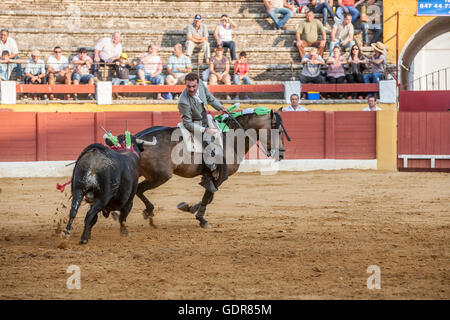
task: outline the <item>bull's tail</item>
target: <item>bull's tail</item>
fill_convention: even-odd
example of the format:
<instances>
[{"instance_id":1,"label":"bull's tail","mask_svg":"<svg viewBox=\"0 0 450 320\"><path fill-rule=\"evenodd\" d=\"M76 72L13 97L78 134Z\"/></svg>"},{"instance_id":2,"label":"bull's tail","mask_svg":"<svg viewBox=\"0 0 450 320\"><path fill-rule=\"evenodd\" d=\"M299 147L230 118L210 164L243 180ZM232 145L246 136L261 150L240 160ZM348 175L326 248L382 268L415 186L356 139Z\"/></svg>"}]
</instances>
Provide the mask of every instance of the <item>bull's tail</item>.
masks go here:
<instances>
[{"instance_id":1,"label":"bull's tail","mask_svg":"<svg viewBox=\"0 0 450 320\"><path fill-rule=\"evenodd\" d=\"M69 220L65 231L64 232L65 235L69 235L70 233L72 223L75 218L82 201L83 197L83 192L80 190L74 190L72 196L72 202L69 216Z\"/></svg>"}]
</instances>

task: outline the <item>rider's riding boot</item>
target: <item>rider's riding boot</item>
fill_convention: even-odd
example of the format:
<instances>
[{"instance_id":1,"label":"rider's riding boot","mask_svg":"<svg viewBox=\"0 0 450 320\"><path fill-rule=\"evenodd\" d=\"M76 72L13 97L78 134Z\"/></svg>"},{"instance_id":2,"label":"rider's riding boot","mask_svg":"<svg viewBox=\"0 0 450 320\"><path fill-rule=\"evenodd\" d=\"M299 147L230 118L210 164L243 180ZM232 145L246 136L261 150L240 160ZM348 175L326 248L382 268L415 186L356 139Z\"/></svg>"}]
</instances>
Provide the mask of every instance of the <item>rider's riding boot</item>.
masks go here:
<instances>
[{"instance_id":1,"label":"rider's riding boot","mask_svg":"<svg viewBox=\"0 0 450 320\"><path fill-rule=\"evenodd\" d=\"M217 188L215 185L212 176L209 174L203 174L201 181L199 184L207 190L213 193L219 190Z\"/></svg>"}]
</instances>

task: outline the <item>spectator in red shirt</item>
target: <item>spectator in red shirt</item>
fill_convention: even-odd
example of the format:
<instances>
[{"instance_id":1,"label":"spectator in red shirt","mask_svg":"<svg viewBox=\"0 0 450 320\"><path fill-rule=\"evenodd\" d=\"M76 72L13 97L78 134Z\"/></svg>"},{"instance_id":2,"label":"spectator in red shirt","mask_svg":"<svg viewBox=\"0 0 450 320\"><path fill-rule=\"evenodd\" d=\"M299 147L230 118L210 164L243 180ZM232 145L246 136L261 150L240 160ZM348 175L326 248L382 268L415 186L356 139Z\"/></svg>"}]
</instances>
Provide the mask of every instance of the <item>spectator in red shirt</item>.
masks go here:
<instances>
[{"instance_id":1,"label":"spectator in red shirt","mask_svg":"<svg viewBox=\"0 0 450 320\"><path fill-rule=\"evenodd\" d=\"M336 22L342 23L344 19L344 13L346 14L350 13L352 17L352 24L354 25L357 20L359 19L360 15L360 13L358 9L356 9L355 2L355 0L338 0L338 7L336 11L336 16L338 20L335 19ZM360 3L358 2L357 6Z\"/></svg>"},{"instance_id":2,"label":"spectator in red shirt","mask_svg":"<svg viewBox=\"0 0 450 320\"><path fill-rule=\"evenodd\" d=\"M234 83L238 85L242 83L243 84L248 85L251 83L249 78L248 75L249 70L249 66L247 62L247 55L244 51L239 54L239 60L235 62L234 67ZM239 99L239 95L240 94L236 93L235 99ZM248 95L246 93L244 99L249 99Z\"/></svg>"}]
</instances>

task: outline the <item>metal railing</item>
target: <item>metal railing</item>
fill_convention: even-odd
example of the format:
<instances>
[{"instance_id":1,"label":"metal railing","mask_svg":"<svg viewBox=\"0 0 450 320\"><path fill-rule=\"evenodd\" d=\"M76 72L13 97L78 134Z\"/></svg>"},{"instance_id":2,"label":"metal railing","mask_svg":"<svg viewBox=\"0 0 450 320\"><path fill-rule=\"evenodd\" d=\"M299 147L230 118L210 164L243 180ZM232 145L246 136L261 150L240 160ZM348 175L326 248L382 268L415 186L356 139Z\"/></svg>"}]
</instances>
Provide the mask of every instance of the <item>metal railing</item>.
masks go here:
<instances>
[{"instance_id":1,"label":"metal railing","mask_svg":"<svg viewBox=\"0 0 450 320\"><path fill-rule=\"evenodd\" d=\"M419 77L417 79L413 80L408 83L408 90L419 91L425 90L426 91L445 90L449 90L450 78L449 80L450 72L450 66L439 70L437 70Z\"/></svg>"}]
</instances>

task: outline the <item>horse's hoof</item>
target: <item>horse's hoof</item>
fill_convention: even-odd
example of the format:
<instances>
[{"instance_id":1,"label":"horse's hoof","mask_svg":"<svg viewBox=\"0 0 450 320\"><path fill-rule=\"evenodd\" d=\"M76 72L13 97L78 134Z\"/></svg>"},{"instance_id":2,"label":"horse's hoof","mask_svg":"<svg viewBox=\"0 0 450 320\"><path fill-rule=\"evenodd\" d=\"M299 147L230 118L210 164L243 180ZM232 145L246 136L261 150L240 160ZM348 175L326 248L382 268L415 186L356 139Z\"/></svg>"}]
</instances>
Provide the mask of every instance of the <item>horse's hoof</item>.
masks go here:
<instances>
[{"instance_id":1,"label":"horse's hoof","mask_svg":"<svg viewBox=\"0 0 450 320\"><path fill-rule=\"evenodd\" d=\"M128 237L130 234L128 230L126 229L121 229L120 232L121 236Z\"/></svg>"},{"instance_id":2,"label":"horse's hoof","mask_svg":"<svg viewBox=\"0 0 450 320\"><path fill-rule=\"evenodd\" d=\"M143 217L146 221L148 219L150 215L148 213L146 209L145 208L142 212Z\"/></svg>"},{"instance_id":3,"label":"horse's hoof","mask_svg":"<svg viewBox=\"0 0 450 320\"><path fill-rule=\"evenodd\" d=\"M207 221L203 222L200 222L200 227L205 228L203 229L207 229L211 228L211 226Z\"/></svg>"},{"instance_id":4,"label":"horse's hoof","mask_svg":"<svg viewBox=\"0 0 450 320\"><path fill-rule=\"evenodd\" d=\"M68 239L70 236L70 231L66 230L63 230L61 233L61 237L64 239Z\"/></svg>"},{"instance_id":5,"label":"horse's hoof","mask_svg":"<svg viewBox=\"0 0 450 320\"><path fill-rule=\"evenodd\" d=\"M182 210L180 211L190 212L190 207L186 202L182 202L177 205L177 209Z\"/></svg>"},{"instance_id":6,"label":"horse's hoof","mask_svg":"<svg viewBox=\"0 0 450 320\"><path fill-rule=\"evenodd\" d=\"M81 239L83 240L80 240L79 244L81 245L89 243L87 242L89 241L85 239Z\"/></svg>"}]
</instances>

